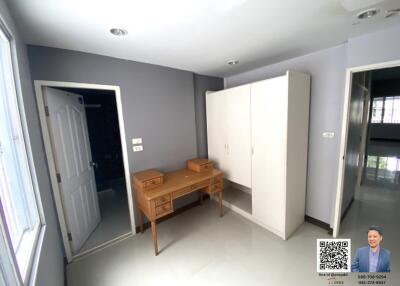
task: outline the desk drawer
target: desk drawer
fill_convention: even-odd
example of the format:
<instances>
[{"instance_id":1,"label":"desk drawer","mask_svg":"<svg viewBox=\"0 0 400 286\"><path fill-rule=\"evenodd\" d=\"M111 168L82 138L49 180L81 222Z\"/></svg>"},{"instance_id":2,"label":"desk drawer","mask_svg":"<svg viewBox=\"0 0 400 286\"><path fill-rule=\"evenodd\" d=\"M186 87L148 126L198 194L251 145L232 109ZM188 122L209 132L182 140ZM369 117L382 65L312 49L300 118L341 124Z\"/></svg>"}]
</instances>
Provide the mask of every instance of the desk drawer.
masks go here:
<instances>
[{"instance_id":1,"label":"desk drawer","mask_svg":"<svg viewBox=\"0 0 400 286\"><path fill-rule=\"evenodd\" d=\"M218 183L211 185L210 189L211 193L219 192L222 191L222 185L221 183Z\"/></svg>"},{"instance_id":2,"label":"desk drawer","mask_svg":"<svg viewBox=\"0 0 400 286\"><path fill-rule=\"evenodd\" d=\"M223 181L223 177L221 176L216 176L211 179L211 184L222 183Z\"/></svg>"},{"instance_id":3,"label":"desk drawer","mask_svg":"<svg viewBox=\"0 0 400 286\"><path fill-rule=\"evenodd\" d=\"M155 199L154 202L155 200L155 205L158 206L168 202L170 202L171 199L169 194L162 196Z\"/></svg>"},{"instance_id":4,"label":"desk drawer","mask_svg":"<svg viewBox=\"0 0 400 286\"><path fill-rule=\"evenodd\" d=\"M191 188L192 187L187 187L180 189L174 192L173 194L173 198L177 198L189 193L192 191Z\"/></svg>"},{"instance_id":5,"label":"desk drawer","mask_svg":"<svg viewBox=\"0 0 400 286\"><path fill-rule=\"evenodd\" d=\"M148 189L156 186L161 184L162 182L162 181L161 177L157 177L159 178L154 178L150 180L148 180L144 182L143 183L144 189Z\"/></svg>"},{"instance_id":6,"label":"desk drawer","mask_svg":"<svg viewBox=\"0 0 400 286\"><path fill-rule=\"evenodd\" d=\"M155 208L156 216L158 217L164 214L167 214L171 212L171 204L170 202L165 204L155 207L157 208Z\"/></svg>"},{"instance_id":7,"label":"desk drawer","mask_svg":"<svg viewBox=\"0 0 400 286\"><path fill-rule=\"evenodd\" d=\"M204 172L210 170L214 169L213 168L213 164L211 161L210 163L204 164L199 166L199 172Z\"/></svg>"},{"instance_id":8,"label":"desk drawer","mask_svg":"<svg viewBox=\"0 0 400 286\"><path fill-rule=\"evenodd\" d=\"M194 184L190 186L191 190L195 190L203 188L208 186L209 184L209 180L204 180L204 181Z\"/></svg>"}]
</instances>

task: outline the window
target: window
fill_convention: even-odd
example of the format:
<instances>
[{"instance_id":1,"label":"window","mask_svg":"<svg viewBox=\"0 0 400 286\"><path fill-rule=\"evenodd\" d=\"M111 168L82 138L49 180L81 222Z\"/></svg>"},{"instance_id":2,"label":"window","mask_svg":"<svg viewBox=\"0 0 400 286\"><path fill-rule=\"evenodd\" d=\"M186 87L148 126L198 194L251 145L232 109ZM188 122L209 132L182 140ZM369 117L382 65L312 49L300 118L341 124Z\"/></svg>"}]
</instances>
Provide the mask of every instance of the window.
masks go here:
<instances>
[{"instance_id":1,"label":"window","mask_svg":"<svg viewBox=\"0 0 400 286\"><path fill-rule=\"evenodd\" d=\"M399 124L400 124L400 96L392 96L388 97L379 97L373 99L372 114L371 123Z\"/></svg>"},{"instance_id":2,"label":"window","mask_svg":"<svg viewBox=\"0 0 400 286\"><path fill-rule=\"evenodd\" d=\"M368 180L384 182L390 183L394 183L398 180L400 173L400 158L394 157L367 156L367 161L366 176Z\"/></svg>"},{"instance_id":3,"label":"window","mask_svg":"<svg viewBox=\"0 0 400 286\"><path fill-rule=\"evenodd\" d=\"M35 196L33 177L32 176L25 141L13 74L10 40L0 28L0 193L1 205L7 229L15 256L20 276L24 282L28 279L31 265L35 250L41 224L38 208Z\"/></svg>"}]
</instances>

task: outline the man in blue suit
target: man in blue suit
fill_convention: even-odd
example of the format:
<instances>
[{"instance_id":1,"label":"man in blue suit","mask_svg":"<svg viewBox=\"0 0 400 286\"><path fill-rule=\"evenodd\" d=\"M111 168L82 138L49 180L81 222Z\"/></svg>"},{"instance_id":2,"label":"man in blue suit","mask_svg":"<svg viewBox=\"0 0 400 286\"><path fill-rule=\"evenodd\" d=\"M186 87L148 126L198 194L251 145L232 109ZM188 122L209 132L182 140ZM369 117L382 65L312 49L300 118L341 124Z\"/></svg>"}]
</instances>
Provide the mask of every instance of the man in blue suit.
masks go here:
<instances>
[{"instance_id":1,"label":"man in blue suit","mask_svg":"<svg viewBox=\"0 0 400 286\"><path fill-rule=\"evenodd\" d=\"M352 263L351 268L352 272L390 272L390 252L384 248L380 247L380 243L383 238L383 233L381 228L377 226L373 225L369 227L368 234L368 242L369 246L363 247L357 249L355 258Z\"/></svg>"}]
</instances>

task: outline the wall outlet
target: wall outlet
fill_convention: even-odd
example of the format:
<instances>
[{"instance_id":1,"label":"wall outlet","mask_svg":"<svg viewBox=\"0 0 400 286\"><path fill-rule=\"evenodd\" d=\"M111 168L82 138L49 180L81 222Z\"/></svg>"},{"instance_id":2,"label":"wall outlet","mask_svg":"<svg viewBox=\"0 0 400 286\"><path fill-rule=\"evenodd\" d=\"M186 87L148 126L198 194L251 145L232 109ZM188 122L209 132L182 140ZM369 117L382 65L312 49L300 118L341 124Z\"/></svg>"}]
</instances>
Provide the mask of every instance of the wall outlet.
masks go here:
<instances>
[{"instance_id":1,"label":"wall outlet","mask_svg":"<svg viewBox=\"0 0 400 286\"><path fill-rule=\"evenodd\" d=\"M134 145L138 144L142 144L142 138L133 138L132 141L133 146Z\"/></svg>"},{"instance_id":2,"label":"wall outlet","mask_svg":"<svg viewBox=\"0 0 400 286\"><path fill-rule=\"evenodd\" d=\"M133 152L136 152L143 151L143 146L141 145L137 145L139 146L133 146Z\"/></svg>"},{"instance_id":3,"label":"wall outlet","mask_svg":"<svg viewBox=\"0 0 400 286\"><path fill-rule=\"evenodd\" d=\"M322 134L323 138L327 138L330 139L334 138L335 134L334 132L323 132Z\"/></svg>"}]
</instances>

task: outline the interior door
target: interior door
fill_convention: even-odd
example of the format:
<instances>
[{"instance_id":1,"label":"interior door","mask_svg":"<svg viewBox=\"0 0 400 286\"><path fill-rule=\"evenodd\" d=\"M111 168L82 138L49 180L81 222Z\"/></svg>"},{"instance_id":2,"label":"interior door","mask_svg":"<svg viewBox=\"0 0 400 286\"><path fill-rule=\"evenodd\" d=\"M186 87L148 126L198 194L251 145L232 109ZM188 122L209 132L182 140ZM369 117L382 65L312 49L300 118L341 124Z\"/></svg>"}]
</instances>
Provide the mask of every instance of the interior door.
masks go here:
<instances>
[{"instance_id":1,"label":"interior door","mask_svg":"<svg viewBox=\"0 0 400 286\"><path fill-rule=\"evenodd\" d=\"M287 77L283 76L251 84L251 127L253 151L252 164L252 213L255 218L267 226L277 231L282 232L284 228L284 219L285 203L284 201L286 181L286 151L287 129L287 111L288 89Z\"/></svg>"},{"instance_id":2,"label":"interior door","mask_svg":"<svg viewBox=\"0 0 400 286\"><path fill-rule=\"evenodd\" d=\"M215 163L216 167L226 173L227 172L226 163L226 147L227 145L225 131L225 116L224 97L224 93L221 91L217 92L211 92L206 94L206 102L207 124L208 157L211 160Z\"/></svg>"},{"instance_id":3,"label":"interior door","mask_svg":"<svg viewBox=\"0 0 400 286\"><path fill-rule=\"evenodd\" d=\"M224 92L225 98L225 122L227 145L226 149L227 155L227 168L230 171L225 175L229 180L244 186L251 188L251 133L250 102L250 84L229 89Z\"/></svg>"},{"instance_id":4,"label":"interior door","mask_svg":"<svg viewBox=\"0 0 400 286\"><path fill-rule=\"evenodd\" d=\"M354 73L352 79L352 85L350 97L349 110L346 153L345 158L345 166L343 188L342 206L341 208L342 214L344 213L354 197L357 185L359 170L359 160L361 148L362 130L364 101L366 89L365 85L365 72L361 72L357 73Z\"/></svg>"},{"instance_id":5,"label":"interior door","mask_svg":"<svg viewBox=\"0 0 400 286\"><path fill-rule=\"evenodd\" d=\"M51 88L45 88L44 91L45 102L48 109L48 120L51 136L53 149L57 171L61 180L59 184L62 196L64 212L66 218L67 226L72 238L71 245L72 250L75 254L80 248L101 220L97 193L93 168L91 163L92 159L89 141L85 110L82 96Z\"/></svg>"}]
</instances>

